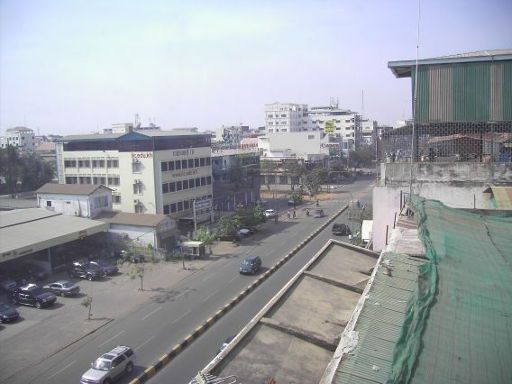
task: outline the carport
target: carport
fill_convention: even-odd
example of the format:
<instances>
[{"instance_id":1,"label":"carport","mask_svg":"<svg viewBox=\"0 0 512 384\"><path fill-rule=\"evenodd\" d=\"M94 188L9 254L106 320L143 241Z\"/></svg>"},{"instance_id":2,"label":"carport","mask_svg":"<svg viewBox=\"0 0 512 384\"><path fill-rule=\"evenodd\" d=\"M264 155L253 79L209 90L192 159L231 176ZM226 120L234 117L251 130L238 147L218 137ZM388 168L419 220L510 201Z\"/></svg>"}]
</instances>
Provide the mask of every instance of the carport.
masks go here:
<instances>
[{"instance_id":1,"label":"carport","mask_svg":"<svg viewBox=\"0 0 512 384\"><path fill-rule=\"evenodd\" d=\"M46 261L51 271L57 266L52 254L52 248L78 240L82 240L96 234L108 231L109 223L72 216L67 216L42 208L30 208L26 209L0 212L0 263L37 253L47 255Z\"/></svg>"}]
</instances>

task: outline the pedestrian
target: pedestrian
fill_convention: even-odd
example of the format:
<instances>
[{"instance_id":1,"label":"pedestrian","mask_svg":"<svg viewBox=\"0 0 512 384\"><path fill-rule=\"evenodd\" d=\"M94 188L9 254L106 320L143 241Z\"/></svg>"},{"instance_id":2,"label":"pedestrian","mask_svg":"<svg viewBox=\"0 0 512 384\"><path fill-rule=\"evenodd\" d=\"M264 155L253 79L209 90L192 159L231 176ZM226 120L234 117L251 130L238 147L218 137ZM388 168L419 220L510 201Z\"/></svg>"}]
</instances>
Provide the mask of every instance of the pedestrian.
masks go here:
<instances>
[{"instance_id":1,"label":"pedestrian","mask_svg":"<svg viewBox=\"0 0 512 384\"><path fill-rule=\"evenodd\" d=\"M288 220L289 218L290 220L291 216L290 211L287 211Z\"/></svg>"},{"instance_id":2,"label":"pedestrian","mask_svg":"<svg viewBox=\"0 0 512 384\"><path fill-rule=\"evenodd\" d=\"M306 216L309 216L310 214L309 209L306 209Z\"/></svg>"},{"instance_id":3,"label":"pedestrian","mask_svg":"<svg viewBox=\"0 0 512 384\"><path fill-rule=\"evenodd\" d=\"M296 212L294 209L293 213L293 217L295 220L296 216Z\"/></svg>"},{"instance_id":4,"label":"pedestrian","mask_svg":"<svg viewBox=\"0 0 512 384\"><path fill-rule=\"evenodd\" d=\"M317 198L316 203L317 208L319 205L319 201Z\"/></svg>"}]
</instances>

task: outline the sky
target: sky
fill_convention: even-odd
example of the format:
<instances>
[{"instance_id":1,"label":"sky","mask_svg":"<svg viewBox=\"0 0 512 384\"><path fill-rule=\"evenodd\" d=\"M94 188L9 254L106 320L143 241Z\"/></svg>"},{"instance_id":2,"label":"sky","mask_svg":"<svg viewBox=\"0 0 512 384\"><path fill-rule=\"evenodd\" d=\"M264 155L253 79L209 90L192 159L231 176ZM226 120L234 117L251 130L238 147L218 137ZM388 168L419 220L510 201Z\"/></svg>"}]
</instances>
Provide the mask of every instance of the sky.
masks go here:
<instances>
[{"instance_id":1,"label":"sky","mask_svg":"<svg viewBox=\"0 0 512 384\"><path fill-rule=\"evenodd\" d=\"M90 133L110 127L112 123L133 122L137 112L144 126L151 121L165 129L181 127L198 127L200 131L214 130L223 125L248 124L252 127L264 126L264 105L275 101L301 103L311 106L328 105L331 98L338 99L340 107L357 111L382 124L392 124L411 116L411 79L396 79L386 65L392 60L414 60L416 55L418 16L418 0L293 1L231 1L33 0L0 0L0 133L13 126L29 126L39 135ZM421 0L419 59L486 49L512 48L512 0Z\"/></svg>"}]
</instances>

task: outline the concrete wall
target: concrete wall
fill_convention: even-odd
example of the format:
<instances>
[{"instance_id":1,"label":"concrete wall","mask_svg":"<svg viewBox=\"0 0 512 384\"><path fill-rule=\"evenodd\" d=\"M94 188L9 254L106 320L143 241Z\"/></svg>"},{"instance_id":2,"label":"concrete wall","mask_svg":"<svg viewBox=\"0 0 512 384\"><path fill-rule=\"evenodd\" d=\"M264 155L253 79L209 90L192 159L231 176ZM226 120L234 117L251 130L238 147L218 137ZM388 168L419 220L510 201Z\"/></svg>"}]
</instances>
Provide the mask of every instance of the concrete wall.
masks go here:
<instances>
[{"instance_id":1,"label":"concrete wall","mask_svg":"<svg viewBox=\"0 0 512 384\"><path fill-rule=\"evenodd\" d=\"M493 209L488 195L483 193L489 184L512 184L512 164L457 163L415 163L413 170L413 193L428 199L439 200L449 207L462 208ZM400 206L400 192L409 193L409 163L382 163L381 168L381 177L379 185L373 189L373 242L375 251L381 251L386 244L386 225L391 233L395 214L399 212Z\"/></svg>"}]
</instances>

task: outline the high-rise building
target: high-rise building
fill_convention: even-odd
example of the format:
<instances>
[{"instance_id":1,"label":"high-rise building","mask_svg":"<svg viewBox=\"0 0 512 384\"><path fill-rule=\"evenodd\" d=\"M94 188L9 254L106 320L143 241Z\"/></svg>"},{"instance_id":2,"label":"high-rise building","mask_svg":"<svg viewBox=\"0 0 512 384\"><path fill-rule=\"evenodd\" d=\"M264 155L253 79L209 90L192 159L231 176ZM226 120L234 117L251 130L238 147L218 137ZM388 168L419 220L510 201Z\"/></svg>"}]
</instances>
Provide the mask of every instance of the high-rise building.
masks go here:
<instances>
[{"instance_id":1,"label":"high-rise building","mask_svg":"<svg viewBox=\"0 0 512 384\"><path fill-rule=\"evenodd\" d=\"M307 131L309 126L308 121L308 108L306 104L282 103L277 102L265 105L265 124L267 133L286 132L294 132Z\"/></svg>"},{"instance_id":2,"label":"high-rise building","mask_svg":"<svg viewBox=\"0 0 512 384\"><path fill-rule=\"evenodd\" d=\"M57 163L59 183L72 184L88 184L105 185L113 190L113 208L125 212L163 214L167 214L176 219L193 219L194 200L196 204L196 218L200 220L209 218L212 198L211 136L207 134L200 134L187 130L162 131L156 130L137 132L66 136L57 145Z\"/></svg>"}]
</instances>

